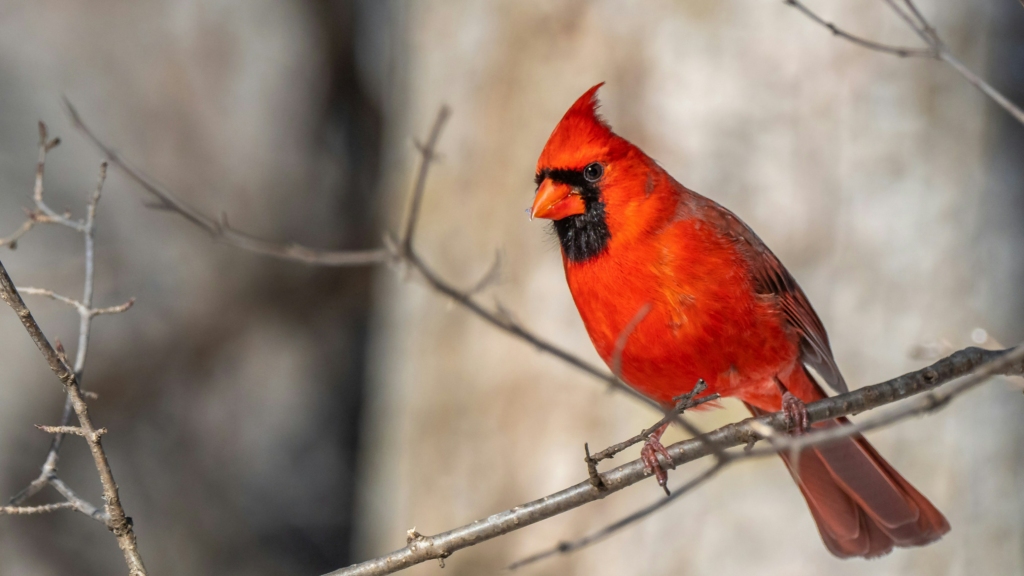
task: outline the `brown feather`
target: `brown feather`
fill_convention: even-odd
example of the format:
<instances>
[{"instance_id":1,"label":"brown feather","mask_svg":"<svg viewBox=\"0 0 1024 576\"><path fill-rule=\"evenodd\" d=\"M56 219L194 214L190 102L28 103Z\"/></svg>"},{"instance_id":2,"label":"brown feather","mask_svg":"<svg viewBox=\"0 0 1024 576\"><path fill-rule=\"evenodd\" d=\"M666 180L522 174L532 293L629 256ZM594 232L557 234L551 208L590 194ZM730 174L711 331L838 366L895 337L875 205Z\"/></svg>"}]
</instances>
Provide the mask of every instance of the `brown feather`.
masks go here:
<instances>
[{"instance_id":1,"label":"brown feather","mask_svg":"<svg viewBox=\"0 0 1024 576\"><path fill-rule=\"evenodd\" d=\"M936 540L949 531L949 524L940 512L883 459L862 435L855 435L841 441L808 449L800 454L797 471L788 454L780 454L805 498L824 542L832 553L840 557L877 557L888 553L895 547L919 546ZM842 418L817 424L814 428L826 428L849 423ZM756 417L767 412L748 404L748 408Z\"/></svg>"},{"instance_id":2,"label":"brown feather","mask_svg":"<svg viewBox=\"0 0 1024 576\"><path fill-rule=\"evenodd\" d=\"M697 195L697 206L699 217L717 227L721 234L733 240L749 266L753 277L755 290L760 294L774 298L791 330L800 337L800 360L819 373L832 389L838 393L848 392L848 387L835 362L824 326L797 282L755 232L738 217L726 208Z\"/></svg>"}]
</instances>

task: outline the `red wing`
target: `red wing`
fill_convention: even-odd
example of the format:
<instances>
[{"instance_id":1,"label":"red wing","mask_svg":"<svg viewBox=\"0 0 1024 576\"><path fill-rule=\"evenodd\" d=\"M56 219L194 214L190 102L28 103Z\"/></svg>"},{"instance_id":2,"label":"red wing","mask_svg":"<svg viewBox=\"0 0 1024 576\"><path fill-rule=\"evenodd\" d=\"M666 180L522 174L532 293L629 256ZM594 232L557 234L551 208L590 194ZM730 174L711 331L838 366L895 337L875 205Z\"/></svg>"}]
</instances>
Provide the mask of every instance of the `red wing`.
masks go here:
<instances>
[{"instance_id":1,"label":"red wing","mask_svg":"<svg viewBox=\"0 0 1024 576\"><path fill-rule=\"evenodd\" d=\"M833 358L825 328L805 295L795 280L778 259L752 230L736 216L726 209L704 198L707 203L703 207L701 218L718 227L721 232L735 242L739 251L749 263L756 289L759 294L774 297L782 312L788 325L800 338L800 356L803 363L811 367L838 393L848 392L848 388Z\"/></svg>"}]
</instances>

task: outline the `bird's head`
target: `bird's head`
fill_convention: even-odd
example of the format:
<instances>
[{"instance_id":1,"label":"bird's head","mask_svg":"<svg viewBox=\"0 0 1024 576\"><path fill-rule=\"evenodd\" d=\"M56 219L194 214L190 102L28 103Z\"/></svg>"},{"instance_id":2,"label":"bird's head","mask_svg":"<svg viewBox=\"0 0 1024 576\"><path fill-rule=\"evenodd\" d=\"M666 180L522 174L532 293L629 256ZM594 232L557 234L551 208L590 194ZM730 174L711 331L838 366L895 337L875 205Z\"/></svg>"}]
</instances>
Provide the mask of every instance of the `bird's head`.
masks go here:
<instances>
[{"instance_id":1,"label":"bird's head","mask_svg":"<svg viewBox=\"0 0 1024 576\"><path fill-rule=\"evenodd\" d=\"M640 150L613 132L610 127L597 113L598 103L596 94L602 83L593 87L575 101L552 132L538 160L536 176L537 192L530 212L532 218L552 219L566 258L571 262L584 262L604 252L611 238L630 235L640 221L638 210L651 193L660 168Z\"/></svg>"}]
</instances>

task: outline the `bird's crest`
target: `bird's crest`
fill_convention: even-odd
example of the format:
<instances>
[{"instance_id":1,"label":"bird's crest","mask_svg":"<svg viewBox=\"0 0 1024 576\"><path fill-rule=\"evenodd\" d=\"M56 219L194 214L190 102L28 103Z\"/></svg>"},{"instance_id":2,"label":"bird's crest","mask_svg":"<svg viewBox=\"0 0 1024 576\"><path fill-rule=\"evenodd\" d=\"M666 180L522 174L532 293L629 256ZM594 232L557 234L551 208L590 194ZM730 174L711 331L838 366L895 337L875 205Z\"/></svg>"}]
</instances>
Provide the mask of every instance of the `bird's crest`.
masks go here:
<instances>
[{"instance_id":1,"label":"bird's crest","mask_svg":"<svg viewBox=\"0 0 1024 576\"><path fill-rule=\"evenodd\" d=\"M597 112L600 104L597 98L597 91L604 85L603 81L588 90L576 100L564 115L551 134L538 162L538 171L547 168L579 169L592 160L595 155L606 148L613 134L611 128Z\"/></svg>"},{"instance_id":2,"label":"bird's crest","mask_svg":"<svg viewBox=\"0 0 1024 576\"><path fill-rule=\"evenodd\" d=\"M611 129L605 120L599 115L598 110L600 103L597 97L597 92L605 83L601 82L592 87L579 97L566 113L562 120L563 124L568 119L573 118L592 123L610 131Z\"/></svg>"}]
</instances>

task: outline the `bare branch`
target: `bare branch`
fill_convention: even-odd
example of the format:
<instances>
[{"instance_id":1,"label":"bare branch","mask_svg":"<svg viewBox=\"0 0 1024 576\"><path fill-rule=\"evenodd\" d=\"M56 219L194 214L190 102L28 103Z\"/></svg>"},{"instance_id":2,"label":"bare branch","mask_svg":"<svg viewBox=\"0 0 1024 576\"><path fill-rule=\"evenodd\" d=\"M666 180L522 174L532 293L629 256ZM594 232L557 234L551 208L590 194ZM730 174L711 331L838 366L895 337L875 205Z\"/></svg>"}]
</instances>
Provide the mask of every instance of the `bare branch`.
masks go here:
<instances>
[{"instance_id":1,"label":"bare branch","mask_svg":"<svg viewBox=\"0 0 1024 576\"><path fill-rule=\"evenodd\" d=\"M417 143L417 148L421 155L421 162L409 203L409 208L401 244L402 251L406 253L412 253L415 229L418 222L421 204L425 189L430 166L437 156L436 147L445 124L450 116L451 112L448 106L441 106L433 124L426 143L422 144Z\"/></svg>"},{"instance_id":2,"label":"bare branch","mask_svg":"<svg viewBox=\"0 0 1024 576\"><path fill-rule=\"evenodd\" d=\"M967 67L948 51L944 50L940 53L940 58L955 69L959 73L970 83L1009 113L1019 122L1024 123L1024 112L1015 104L981 78L968 69Z\"/></svg>"},{"instance_id":3,"label":"bare branch","mask_svg":"<svg viewBox=\"0 0 1024 576\"><path fill-rule=\"evenodd\" d=\"M1010 114L1019 122L1024 123L1024 112L1015 104L981 78L972 72L950 52L936 30L917 8L913 0L902 0L902 4L907 7L907 11L902 10L896 0L884 0L925 43L936 53L937 57L948 64L971 84Z\"/></svg>"},{"instance_id":4,"label":"bare branch","mask_svg":"<svg viewBox=\"0 0 1024 576\"><path fill-rule=\"evenodd\" d=\"M672 490L670 494L645 507L591 534L577 540L568 542L561 542L553 548L527 557L510 564L506 569L514 570L559 554L566 554L580 549L605 539L620 530L658 511L711 478L724 468L731 459L719 459L714 465L678 488Z\"/></svg>"},{"instance_id":5,"label":"bare branch","mask_svg":"<svg viewBox=\"0 0 1024 576\"><path fill-rule=\"evenodd\" d=\"M902 57L914 57L935 58L936 54L933 50L902 47L883 44L851 34L822 18L798 0L783 0L784 4L793 7L815 22L831 31L833 35L837 36L865 48Z\"/></svg>"},{"instance_id":6,"label":"bare branch","mask_svg":"<svg viewBox=\"0 0 1024 576\"><path fill-rule=\"evenodd\" d=\"M382 248L363 250L320 250L293 243L280 243L260 238L232 228L228 225L226 217L216 218L209 216L177 197L173 193L157 184L152 179L133 167L120 155L96 136L94 132L84 123L74 106L65 98L64 103L73 123L108 159L116 167L150 194L155 201L153 207L175 213L208 233L217 241L251 252L284 260L323 266L357 266L379 264L387 262L388 252Z\"/></svg>"},{"instance_id":7,"label":"bare branch","mask_svg":"<svg viewBox=\"0 0 1024 576\"><path fill-rule=\"evenodd\" d=\"M457 550L500 536L589 503L641 481L650 475L638 459L600 475L606 489L598 489L587 480L561 491L435 536L421 536L404 548L378 558L329 573L324 576L374 576L392 573L425 561L449 556ZM1024 374L1024 346L1009 350L992 351L975 348L961 350L927 367L885 382L808 404L807 409L810 422L817 422L867 411L938 387L957 378L976 372L983 379L995 374ZM762 438L750 424L757 421L775 430L786 431L791 423L783 411L724 426L701 437L681 441L668 447L673 463L679 465L713 454L720 450L755 442ZM730 454L725 461L721 460L712 470L742 457ZM695 485L707 478L699 476L684 488ZM812 432L805 436L810 437L818 433Z\"/></svg>"},{"instance_id":8,"label":"bare branch","mask_svg":"<svg viewBox=\"0 0 1024 576\"><path fill-rule=\"evenodd\" d=\"M17 287L18 291L24 295L28 295L43 296L66 304L74 308L81 316L88 317L113 314L122 313L128 310L134 305L135 299L133 298L119 305L101 308L89 308L79 301L56 293L52 290L33 287ZM88 327L85 328L87 334Z\"/></svg>"},{"instance_id":9,"label":"bare branch","mask_svg":"<svg viewBox=\"0 0 1024 576\"><path fill-rule=\"evenodd\" d=\"M0 515L31 515L47 513L67 509L74 509L74 504L67 502L58 503L35 506L6 506L0 507Z\"/></svg>"},{"instance_id":10,"label":"bare branch","mask_svg":"<svg viewBox=\"0 0 1024 576\"><path fill-rule=\"evenodd\" d=\"M125 312L133 306L135 302L135 298L132 298L127 301L119 305L101 308L96 308L90 309L90 313L92 316L103 315L117 314Z\"/></svg>"},{"instance_id":11,"label":"bare branch","mask_svg":"<svg viewBox=\"0 0 1024 576\"><path fill-rule=\"evenodd\" d=\"M73 505L74 509L90 517L99 522L109 529L111 529L110 515L104 510L96 507L78 496L60 478L54 477L50 479L49 484L63 496L65 500Z\"/></svg>"},{"instance_id":12,"label":"bare branch","mask_svg":"<svg viewBox=\"0 0 1024 576\"><path fill-rule=\"evenodd\" d=\"M48 289L33 287L17 287L17 290L24 295L43 296L66 304L76 309L81 314L88 314L88 309L82 302L56 293L52 290Z\"/></svg>"},{"instance_id":13,"label":"bare branch","mask_svg":"<svg viewBox=\"0 0 1024 576\"><path fill-rule=\"evenodd\" d=\"M910 0L900 0L900 2L906 6L907 10L903 9L900 4L891 0L883 0L921 39L931 46L943 44L936 32L912 3Z\"/></svg>"},{"instance_id":14,"label":"bare branch","mask_svg":"<svg viewBox=\"0 0 1024 576\"><path fill-rule=\"evenodd\" d=\"M837 36L866 48L903 57L909 56L934 58L943 61L949 65L966 80L1024 125L1024 111L985 81L971 71L951 53L935 29L923 15L912 0L883 0L927 45L928 49L914 49L890 46L878 43L855 36L846 32L820 17L798 0L783 0L784 4L794 7L814 22L828 29Z\"/></svg>"},{"instance_id":15,"label":"bare branch","mask_svg":"<svg viewBox=\"0 0 1024 576\"><path fill-rule=\"evenodd\" d=\"M45 168L45 162L47 153L61 143L58 137L48 141L46 125L39 121L39 149L35 183L33 193L33 199L38 209L51 222L63 225L79 231L84 229L85 223L71 219L69 213L58 213L47 205L43 199L43 180Z\"/></svg>"},{"instance_id":16,"label":"bare branch","mask_svg":"<svg viewBox=\"0 0 1024 576\"><path fill-rule=\"evenodd\" d=\"M43 181L45 170L45 164L47 153L61 143L59 138L49 139L46 126L43 122L39 122L39 144L37 166L32 198L36 209L27 212L27 218L20 228L9 236L0 238L0 247L5 245L14 250L17 246L17 241L36 225L47 223L60 224L80 232L85 232L85 222L72 220L69 213L59 213L46 204L43 197L44 188Z\"/></svg>"},{"instance_id":17,"label":"bare branch","mask_svg":"<svg viewBox=\"0 0 1024 576\"><path fill-rule=\"evenodd\" d=\"M101 480L106 508L106 512L109 517L108 525L117 538L131 574L143 576L147 573L138 552L132 525L125 513L119 499L118 488L102 445L100 436L93 425L75 373L68 370L56 351L47 339L17 291L2 262L0 262L0 296L15 312L54 373L62 382L83 430Z\"/></svg>"},{"instance_id":18,"label":"bare branch","mask_svg":"<svg viewBox=\"0 0 1024 576\"><path fill-rule=\"evenodd\" d=\"M0 237L0 247L7 246L12 250L17 249L17 241L34 227L39 221L30 217L13 233L11 235L4 237Z\"/></svg>"},{"instance_id":19,"label":"bare branch","mask_svg":"<svg viewBox=\"0 0 1024 576\"><path fill-rule=\"evenodd\" d=\"M64 426L36 425L36 428L42 431L53 434L70 434L84 437L86 433L82 428L74 426Z\"/></svg>"}]
</instances>

